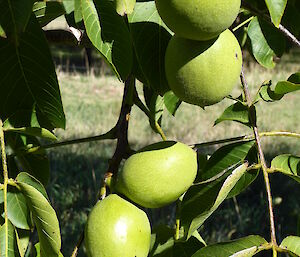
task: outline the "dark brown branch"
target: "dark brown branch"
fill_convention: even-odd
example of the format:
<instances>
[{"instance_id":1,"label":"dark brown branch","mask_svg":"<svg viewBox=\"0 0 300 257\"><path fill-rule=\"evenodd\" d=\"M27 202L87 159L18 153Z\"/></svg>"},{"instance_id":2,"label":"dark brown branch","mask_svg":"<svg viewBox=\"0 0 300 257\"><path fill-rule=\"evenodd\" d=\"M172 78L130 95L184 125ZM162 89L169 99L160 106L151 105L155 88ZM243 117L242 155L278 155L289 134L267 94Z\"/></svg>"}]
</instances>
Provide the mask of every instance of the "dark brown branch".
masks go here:
<instances>
[{"instance_id":1,"label":"dark brown branch","mask_svg":"<svg viewBox=\"0 0 300 257\"><path fill-rule=\"evenodd\" d=\"M117 144L115 152L109 163L108 172L114 174L118 173L118 169L122 159L126 159L130 156L131 152L128 142L128 127L130 116L131 110L133 103L129 100L133 97L129 95L133 93L132 87L135 87L134 82L135 84L135 79L133 76L129 76L125 83L122 104L120 112L119 118L115 127L116 128Z\"/></svg>"}]
</instances>

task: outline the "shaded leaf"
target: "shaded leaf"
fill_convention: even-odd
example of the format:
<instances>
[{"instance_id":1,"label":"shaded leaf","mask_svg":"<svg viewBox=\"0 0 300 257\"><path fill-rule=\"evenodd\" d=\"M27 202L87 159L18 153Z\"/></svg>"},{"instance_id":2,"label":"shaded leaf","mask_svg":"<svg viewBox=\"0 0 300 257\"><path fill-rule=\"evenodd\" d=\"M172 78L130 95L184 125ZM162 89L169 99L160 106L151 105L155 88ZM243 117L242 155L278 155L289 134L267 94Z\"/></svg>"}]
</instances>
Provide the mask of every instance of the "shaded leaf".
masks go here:
<instances>
[{"instance_id":1,"label":"shaded leaf","mask_svg":"<svg viewBox=\"0 0 300 257\"><path fill-rule=\"evenodd\" d=\"M257 236L251 235L253 236L249 236L235 240L223 243L220 243L208 246L201 249L195 253L192 257L221 257L219 256L226 257L250 257L263 250L259 247L264 244L267 244L267 241L263 238L259 236Z\"/></svg>"},{"instance_id":2,"label":"shaded leaf","mask_svg":"<svg viewBox=\"0 0 300 257\"><path fill-rule=\"evenodd\" d=\"M0 228L0 256L3 257L19 257L19 253L17 247L16 240L16 236L14 226L8 221L7 225L8 243L8 249L7 253L9 254L6 254L6 227L4 223Z\"/></svg>"},{"instance_id":3,"label":"shaded leaf","mask_svg":"<svg viewBox=\"0 0 300 257\"><path fill-rule=\"evenodd\" d=\"M275 65L274 60L275 56L281 56L285 49L285 38L273 27L266 22L255 17L256 18L252 19L248 27L248 34L251 41L252 52L254 56L258 63L267 68L273 68Z\"/></svg>"},{"instance_id":4,"label":"shaded leaf","mask_svg":"<svg viewBox=\"0 0 300 257\"><path fill-rule=\"evenodd\" d=\"M224 121L234 121L250 126L249 117L248 112L249 114L249 111L248 106L241 104L243 103L238 102L226 108L222 115L216 120L214 125L216 125L221 122Z\"/></svg>"},{"instance_id":5,"label":"shaded leaf","mask_svg":"<svg viewBox=\"0 0 300 257\"><path fill-rule=\"evenodd\" d=\"M166 226L162 225L159 226L154 228L152 232L151 239L151 245L149 255L149 257L155 256L157 257L170 256L171 253L172 255L172 249L174 245L174 239L173 237L174 233L174 229L172 229Z\"/></svg>"},{"instance_id":6,"label":"shaded leaf","mask_svg":"<svg viewBox=\"0 0 300 257\"><path fill-rule=\"evenodd\" d=\"M11 222L15 227L29 230L31 227L29 208L27 206L26 200L24 195L16 188L11 186L8 187L7 200L7 205L8 217Z\"/></svg>"},{"instance_id":7,"label":"shaded leaf","mask_svg":"<svg viewBox=\"0 0 300 257\"><path fill-rule=\"evenodd\" d=\"M11 127L9 128L5 128L4 132L12 132L21 134L26 135L34 136L39 137L50 140L57 140L56 136L53 133L46 129L38 127L31 127L15 128Z\"/></svg>"},{"instance_id":8,"label":"shaded leaf","mask_svg":"<svg viewBox=\"0 0 300 257\"><path fill-rule=\"evenodd\" d=\"M28 246L30 237L30 232L27 230L16 229L15 231L16 233L16 238L19 251L20 256L23 257L25 256L26 250Z\"/></svg>"},{"instance_id":9,"label":"shaded leaf","mask_svg":"<svg viewBox=\"0 0 300 257\"><path fill-rule=\"evenodd\" d=\"M52 60L48 45L42 30L37 22L35 17L32 15L25 32L19 37L19 44L17 47L7 39L0 38L0 54L1 58L0 67L0 88L1 92L0 99L0 118L4 120L21 110L26 110L33 111L35 105L38 112L37 118L44 121L49 125L44 127L50 129L54 127L65 128L65 120L56 73Z\"/></svg>"},{"instance_id":10,"label":"shaded leaf","mask_svg":"<svg viewBox=\"0 0 300 257\"><path fill-rule=\"evenodd\" d=\"M39 240L41 245L41 257L57 257L60 251L61 243L59 224L54 210L51 206L47 199L37 189L30 185L24 182L17 181L18 185L25 196L28 204L32 212L33 219L35 224L37 228Z\"/></svg>"},{"instance_id":11,"label":"shaded leaf","mask_svg":"<svg viewBox=\"0 0 300 257\"><path fill-rule=\"evenodd\" d=\"M112 2L108 0L99 0L95 1L96 7L92 0L81 0L82 14L87 34L93 44L102 55L115 72L117 76L124 80L125 80L131 71L133 57L131 40L129 32L123 18L117 14Z\"/></svg>"},{"instance_id":12,"label":"shaded leaf","mask_svg":"<svg viewBox=\"0 0 300 257\"><path fill-rule=\"evenodd\" d=\"M278 27L280 23L285 10L287 4L287 0L265 0L267 6L270 13L271 19L273 24L277 27Z\"/></svg>"},{"instance_id":13,"label":"shaded leaf","mask_svg":"<svg viewBox=\"0 0 300 257\"><path fill-rule=\"evenodd\" d=\"M116 10L119 15L123 16L127 14L127 15L132 13L134 9L135 3L136 5L136 0L114 0Z\"/></svg>"},{"instance_id":14,"label":"shaded leaf","mask_svg":"<svg viewBox=\"0 0 300 257\"><path fill-rule=\"evenodd\" d=\"M26 0L28 1L20 0L0 0L0 8L1 12L0 19L0 24L2 28L5 32L6 36L15 40L16 45L18 45L19 39L18 41L19 33L24 32L30 17L32 10L33 2L35 1L31 0Z\"/></svg>"},{"instance_id":15,"label":"shaded leaf","mask_svg":"<svg viewBox=\"0 0 300 257\"><path fill-rule=\"evenodd\" d=\"M167 46L171 36L170 31L162 21L157 11L154 1L150 1L146 2L137 2L133 13L128 16L130 29L132 36L135 53L134 74L140 81L153 89L158 94L162 95L170 90L166 79L165 70L164 57Z\"/></svg>"},{"instance_id":16,"label":"shaded leaf","mask_svg":"<svg viewBox=\"0 0 300 257\"><path fill-rule=\"evenodd\" d=\"M228 172L221 177L209 183L204 184L200 184L191 186L184 196L182 203L181 219L184 230L185 235L188 239L205 221L220 205L226 198L230 192L242 176L247 170L247 164L243 164L235 169L231 174Z\"/></svg>"},{"instance_id":17,"label":"shaded leaf","mask_svg":"<svg viewBox=\"0 0 300 257\"><path fill-rule=\"evenodd\" d=\"M238 163L244 160L246 157L249 151L253 146L255 144L254 140L246 142L241 142L229 144L221 147L216 151L213 154L209 159L203 168L202 174L200 174L201 181L209 179L215 176L221 172Z\"/></svg>"},{"instance_id":18,"label":"shaded leaf","mask_svg":"<svg viewBox=\"0 0 300 257\"><path fill-rule=\"evenodd\" d=\"M164 104L171 115L172 114L174 116L181 103L181 100L172 92L174 91L169 91L165 93L163 97L164 97Z\"/></svg>"},{"instance_id":19,"label":"shaded leaf","mask_svg":"<svg viewBox=\"0 0 300 257\"><path fill-rule=\"evenodd\" d=\"M271 169L273 169L284 174L289 176L294 179L298 182L300 183L300 157L291 155L289 154L282 154L284 155L280 155L274 158L271 163Z\"/></svg>"},{"instance_id":20,"label":"shaded leaf","mask_svg":"<svg viewBox=\"0 0 300 257\"><path fill-rule=\"evenodd\" d=\"M202 239L198 232L193 234L191 238L187 241L183 240L179 240L175 241L174 238L174 231L175 230L163 225L154 228L151 237L151 246L149 254L149 257L177 257L190 256L203 246L203 242L198 239Z\"/></svg>"},{"instance_id":21,"label":"shaded leaf","mask_svg":"<svg viewBox=\"0 0 300 257\"><path fill-rule=\"evenodd\" d=\"M55 1L48 1L46 2L35 2L33 6L33 11L41 27L43 27L53 20L62 15L66 13L65 12L64 6L62 3Z\"/></svg>"}]
</instances>

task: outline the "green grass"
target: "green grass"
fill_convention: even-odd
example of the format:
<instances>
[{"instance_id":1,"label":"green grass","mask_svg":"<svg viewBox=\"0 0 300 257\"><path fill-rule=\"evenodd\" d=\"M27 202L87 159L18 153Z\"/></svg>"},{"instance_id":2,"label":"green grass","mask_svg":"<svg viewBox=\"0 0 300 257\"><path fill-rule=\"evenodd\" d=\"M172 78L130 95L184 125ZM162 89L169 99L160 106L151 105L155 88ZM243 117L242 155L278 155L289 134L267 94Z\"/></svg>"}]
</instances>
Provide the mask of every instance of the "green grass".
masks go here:
<instances>
[{"instance_id":1,"label":"green grass","mask_svg":"<svg viewBox=\"0 0 300 257\"><path fill-rule=\"evenodd\" d=\"M97 199L97 192L100 186L102 176L108 166L108 161L114 152L115 142L109 141L93 142L83 144L66 146L49 150L49 154L51 161L51 182L48 188L51 199L58 214L61 226L63 239L63 252L66 256L70 256L72 250L84 227L88 212ZM60 71L58 73L67 121L66 131L57 130L56 134L60 141L96 135L104 133L114 126L118 118L122 98L123 86L115 77L106 77L84 76L77 73L66 74ZM240 124L232 122L225 122L213 127L214 122L232 101L226 99L220 103L202 110L201 108L183 103L174 118L166 111L163 118L162 127L168 139L177 140L190 144L253 133L250 129ZM201 230L209 242L231 238L239 231L258 233L262 230L268 232L268 226L261 227L259 222L253 227L253 220L258 219L263 223L266 219L263 183L260 178L246 194L248 201L241 196L237 198L238 204L228 200L223 206ZM286 96L281 101L274 103L258 103L258 125L260 131L288 130L300 133L299 113L300 107L300 91ZM251 62L245 68L245 75L252 93L266 80L272 79L274 85L278 80L285 80L291 74L297 71L300 52L295 52L287 56L272 70L267 70ZM129 129L129 142L134 149L160 140L160 136L154 133L150 128L147 117L137 108L133 106ZM300 155L300 140L283 138L263 138L263 146L268 159L282 153L291 153ZM283 202L283 212L289 216L282 223L289 223L289 228L296 225L297 213L300 207L295 198ZM167 216L167 209L149 213L151 220L171 220ZM274 177L275 191L275 196L282 196L282 190L276 190L281 187L279 177ZM240 214L245 223L244 225L238 222L238 216L235 209L238 205L240 209ZM295 183L286 182L280 189L288 190L289 186L295 188ZM241 91L238 86L233 93L236 97ZM212 152L214 148L208 148L204 151ZM253 208L248 207L250 201ZM222 224L219 230L217 224ZM141 85L137 84L140 92ZM81 250L80 256L84 256ZM286 191L284 196L289 195Z\"/></svg>"}]
</instances>

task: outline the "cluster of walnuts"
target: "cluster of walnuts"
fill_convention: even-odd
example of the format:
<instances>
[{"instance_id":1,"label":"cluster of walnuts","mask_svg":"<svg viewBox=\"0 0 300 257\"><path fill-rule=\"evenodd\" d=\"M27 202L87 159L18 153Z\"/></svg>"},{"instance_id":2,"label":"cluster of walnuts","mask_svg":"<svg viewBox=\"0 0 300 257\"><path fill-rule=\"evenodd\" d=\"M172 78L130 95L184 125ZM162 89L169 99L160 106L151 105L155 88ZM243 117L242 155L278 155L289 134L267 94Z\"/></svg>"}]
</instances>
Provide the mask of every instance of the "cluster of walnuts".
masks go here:
<instances>
[{"instance_id":1,"label":"cluster of walnuts","mask_svg":"<svg viewBox=\"0 0 300 257\"><path fill-rule=\"evenodd\" d=\"M122 170L112 182L113 193L95 205L89 216L85 231L85 246L89 257L147 257L150 248L151 230L148 218L140 207L153 208L158 208L174 202L192 185L197 173L197 155L189 146L178 142L164 141L145 147L127 159ZM214 104L220 101L231 92L238 79L242 64L242 56L240 46L234 35L228 29L236 18L240 8L241 0L155 0L160 17L175 34L171 39L167 48L165 58L165 69L168 82L171 89L182 101L203 107Z\"/></svg>"}]
</instances>

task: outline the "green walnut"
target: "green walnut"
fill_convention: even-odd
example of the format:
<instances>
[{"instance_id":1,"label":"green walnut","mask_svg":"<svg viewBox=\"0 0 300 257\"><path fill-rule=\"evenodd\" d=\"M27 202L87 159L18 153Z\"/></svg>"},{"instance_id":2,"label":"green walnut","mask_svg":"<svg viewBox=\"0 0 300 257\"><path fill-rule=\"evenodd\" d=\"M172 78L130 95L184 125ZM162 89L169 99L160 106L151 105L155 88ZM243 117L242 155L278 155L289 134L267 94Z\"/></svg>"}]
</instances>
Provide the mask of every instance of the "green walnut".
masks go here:
<instances>
[{"instance_id":1,"label":"green walnut","mask_svg":"<svg viewBox=\"0 0 300 257\"><path fill-rule=\"evenodd\" d=\"M157 208L171 203L181 196L191 185L196 177L197 169L197 161L196 152L186 145L178 142L170 141L164 141L147 146L127 159L122 170L118 175L115 185L116 190L124 195L136 203L144 207L151 208Z\"/></svg>"},{"instance_id":2,"label":"green walnut","mask_svg":"<svg viewBox=\"0 0 300 257\"><path fill-rule=\"evenodd\" d=\"M198 105L202 107L214 104L220 101L225 97L230 94L232 90L238 81L242 65L242 55L239 43L231 31L227 30L218 36L218 38L207 41L195 41L182 38L175 35L171 39L167 48L165 58L165 64L166 76L170 87L177 97L186 102L191 104Z\"/></svg>"},{"instance_id":3,"label":"green walnut","mask_svg":"<svg viewBox=\"0 0 300 257\"><path fill-rule=\"evenodd\" d=\"M147 257L150 248L151 232L150 224L146 215L144 212L132 204L115 194L112 194L96 204L89 215L85 230L85 244L88 257Z\"/></svg>"},{"instance_id":4,"label":"green walnut","mask_svg":"<svg viewBox=\"0 0 300 257\"><path fill-rule=\"evenodd\" d=\"M196 40L207 40L215 37L232 25L239 12L241 0L168 0L155 0L157 9L162 19L171 30L181 37Z\"/></svg>"}]
</instances>

